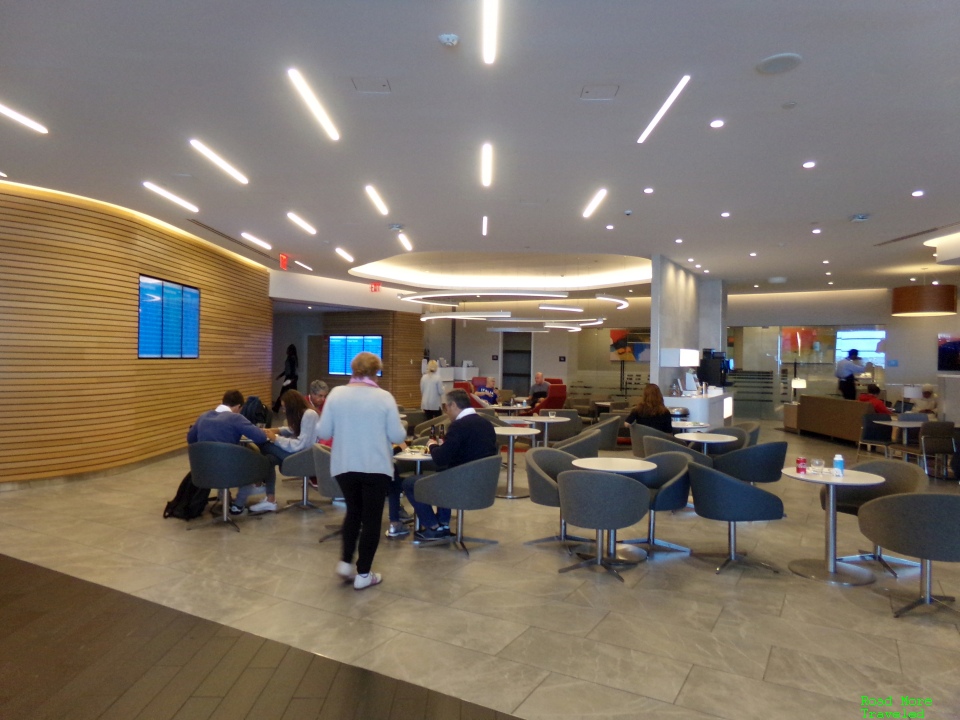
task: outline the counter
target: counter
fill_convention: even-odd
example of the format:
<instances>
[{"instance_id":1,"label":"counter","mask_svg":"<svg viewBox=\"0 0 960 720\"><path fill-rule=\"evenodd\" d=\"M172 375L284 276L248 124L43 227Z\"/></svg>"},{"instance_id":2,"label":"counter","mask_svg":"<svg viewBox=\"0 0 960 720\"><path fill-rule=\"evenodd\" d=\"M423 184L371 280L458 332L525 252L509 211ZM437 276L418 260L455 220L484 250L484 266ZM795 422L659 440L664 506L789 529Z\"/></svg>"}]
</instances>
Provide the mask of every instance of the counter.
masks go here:
<instances>
[{"instance_id":1,"label":"counter","mask_svg":"<svg viewBox=\"0 0 960 720\"><path fill-rule=\"evenodd\" d=\"M723 392L705 396L679 397L668 396L664 398L664 402L667 407L681 407L689 410L688 420L707 423L712 427L718 427L729 423L733 416L733 395Z\"/></svg>"}]
</instances>

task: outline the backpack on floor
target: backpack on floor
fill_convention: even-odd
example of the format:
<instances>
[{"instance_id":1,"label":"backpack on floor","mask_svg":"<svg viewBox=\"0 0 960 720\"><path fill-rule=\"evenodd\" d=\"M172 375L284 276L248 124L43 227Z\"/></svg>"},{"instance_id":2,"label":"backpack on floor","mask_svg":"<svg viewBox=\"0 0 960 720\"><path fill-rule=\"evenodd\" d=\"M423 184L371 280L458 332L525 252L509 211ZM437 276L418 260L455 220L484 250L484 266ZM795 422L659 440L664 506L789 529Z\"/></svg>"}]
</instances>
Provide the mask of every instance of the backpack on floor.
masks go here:
<instances>
[{"instance_id":1,"label":"backpack on floor","mask_svg":"<svg viewBox=\"0 0 960 720\"><path fill-rule=\"evenodd\" d=\"M246 400L240 411L241 414L252 423L259 426L270 426L271 416L270 412L262 402L258 396L249 396Z\"/></svg>"},{"instance_id":2,"label":"backpack on floor","mask_svg":"<svg viewBox=\"0 0 960 720\"><path fill-rule=\"evenodd\" d=\"M164 518L173 517L186 520L192 519L202 515L210 498L209 489L196 487L192 481L192 473L188 472L178 487L175 497L166 504L163 515Z\"/></svg>"}]
</instances>

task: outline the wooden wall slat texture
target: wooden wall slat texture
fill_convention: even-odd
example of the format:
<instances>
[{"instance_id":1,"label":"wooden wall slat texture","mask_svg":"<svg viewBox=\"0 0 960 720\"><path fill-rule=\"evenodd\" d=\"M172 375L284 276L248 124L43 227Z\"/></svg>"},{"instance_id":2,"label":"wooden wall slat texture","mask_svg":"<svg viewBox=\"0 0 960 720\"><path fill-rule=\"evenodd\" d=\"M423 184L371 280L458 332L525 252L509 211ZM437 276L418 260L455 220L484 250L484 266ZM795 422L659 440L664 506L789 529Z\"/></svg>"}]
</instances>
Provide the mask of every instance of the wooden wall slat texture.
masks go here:
<instances>
[{"instance_id":1,"label":"wooden wall slat texture","mask_svg":"<svg viewBox=\"0 0 960 720\"><path fill-rule=\"evenodd\" d=\"M420 362L423 355L423 329L419 314L387 311L330 312L324 315L324 332L321 357L325 369L329 350L329 335L383 335L383 377L379 382L382 387L392 393L399 404L405 407L419 408L421 396L419 386L420 376ZM332 387L346 383L349 378L322 374L318 376Z\"/></svg>"},{"instance_id":2,"label":"wooden wall slat texture","mask_svg":"<svg viewBox=\"0 0 960 720\"><path fill-rule=\"evenodd\" d=\"M188 234L115 206L35 188L0 183L0 482L23 481L98 471L154 457L184 447L186 430L200 413L215 406L225 390L234 388L270 400L272 304L268 294L269 271ZM141 274L196 287L201 292L200 353L199 359L137 359L139 284Z\"/></svg>"}]
</instances>

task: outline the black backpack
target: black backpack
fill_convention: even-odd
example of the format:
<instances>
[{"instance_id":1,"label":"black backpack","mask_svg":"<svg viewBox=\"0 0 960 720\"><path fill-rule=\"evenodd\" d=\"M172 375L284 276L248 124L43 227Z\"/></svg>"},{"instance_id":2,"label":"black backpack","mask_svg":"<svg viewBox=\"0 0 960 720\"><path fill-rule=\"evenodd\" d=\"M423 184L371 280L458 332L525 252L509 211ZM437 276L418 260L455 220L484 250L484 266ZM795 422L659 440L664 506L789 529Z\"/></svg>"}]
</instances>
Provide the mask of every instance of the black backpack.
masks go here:
<instances>
[{"instance_id":1,"label":"black backpack","mask_svg":"<svg viewBox=\"0 0 960 720\"><path fill-rule=\"evenodd\" d=\"M202 515L210 498L209 489L196 487L192 481L192 473L188 472L180 484L173 500L167 503L163 514L164 518L173 517L188 520L198 517Z\"/></svg>"},{"instance_id":2,"label":"black backpack","mask_svg":"<svg viewBox=\"0 0 960 720\"><path fill-rule=\"evenodd\" d=\"M244 403L239 413L255 425L260 425L269 426L271 418L269 410L262 402L258 396L249 396Z\"/></svg>"}]
</instances>

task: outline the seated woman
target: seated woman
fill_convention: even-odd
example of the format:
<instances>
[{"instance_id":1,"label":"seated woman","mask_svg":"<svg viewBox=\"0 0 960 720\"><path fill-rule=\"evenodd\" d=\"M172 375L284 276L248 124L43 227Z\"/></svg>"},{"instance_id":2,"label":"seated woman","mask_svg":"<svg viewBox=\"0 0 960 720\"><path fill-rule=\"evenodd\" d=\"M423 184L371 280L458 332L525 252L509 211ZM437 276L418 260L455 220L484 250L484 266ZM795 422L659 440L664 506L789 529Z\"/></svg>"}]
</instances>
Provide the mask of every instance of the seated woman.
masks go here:
<instances>
[{"instance_id":1,"label":"seated woman","mask_svg":"<svg viewBox=\"0 0 960 720\"><path fill-rule=\"evenodd\" d=\"M649 383L644 389L641 399L626 418L626 424L638 423L666 433L672 433L672 417L665 405L661 391L657 384Z\"/></svg>"},{"instance_id":2,"label":"seated woman","mask_svg":"<svg viewBox=\"0 0 960 720\"><path fill-rule=\"evenodd\" d=\"M475 394L482 400L491 405L497 404L498 396L496 389L496 381L494 377L487 377L485 386L478 387Z\"/></svg>"}]
</instances>

